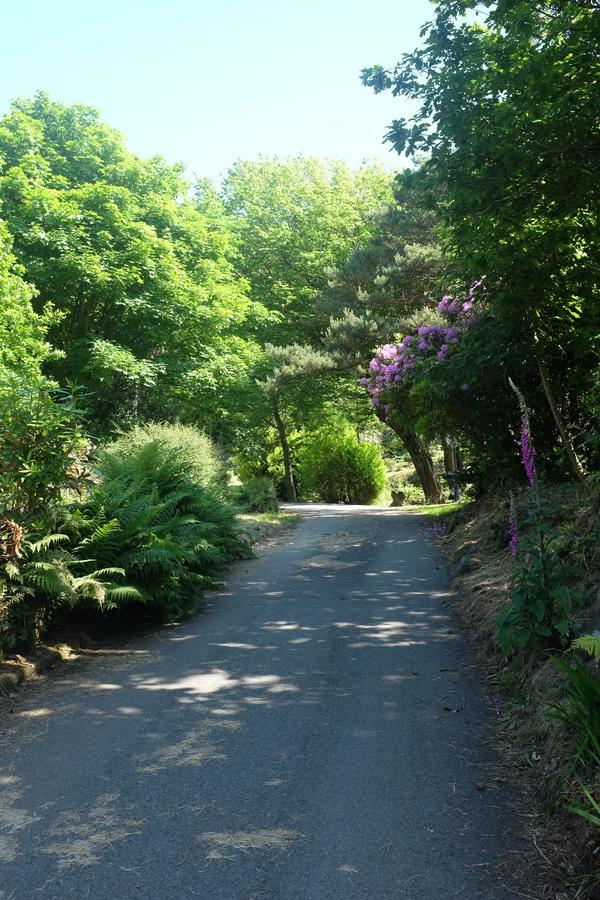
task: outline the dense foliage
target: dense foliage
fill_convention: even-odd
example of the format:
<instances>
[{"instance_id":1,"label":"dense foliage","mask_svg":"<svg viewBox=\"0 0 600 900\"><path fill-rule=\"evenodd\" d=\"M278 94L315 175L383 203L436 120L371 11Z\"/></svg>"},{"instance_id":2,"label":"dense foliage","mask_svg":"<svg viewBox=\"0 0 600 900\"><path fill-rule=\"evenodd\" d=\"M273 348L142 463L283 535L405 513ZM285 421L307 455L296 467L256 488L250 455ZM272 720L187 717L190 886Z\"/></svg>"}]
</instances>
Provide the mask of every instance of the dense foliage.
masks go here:
<instances>
[{"instance_id":1,"label":"dense foliage","mask_svg":"<svg viewBox=\"0 0 600 900\"><path fill-rule=\"evenodd\" d=\"M69 528L73 529L81 556L92 560L95 569L121 569L128 584L138 591L138 600L167 616L177 616L195 609L199 589L210 584L224 563L242 554L245 548L236 532L233 508L223 502L219 460L209 441L193 429L151 426L137 429L105 447L99 455L94 467L98 482L69 521Z\"/></svg>"},{"instance_id":2,"label":"dense foliage","mask_svg":"<svg viewBox=\"0 0 600 900\"><path fill-rule=\"evenodd\" d=\"M29 518L41 512L49 502L58 498L63 489L77 486L79 479L77 460L85 445L80 428L82 413L72 392L59 386L43 375L43 365L55 357L46 339L46 331L59 317L47 306L38 315L33 308L34 291L25 281L10 249L10 240L5 229L0 228L0 513Z\"/></svg>"},{"instance_id":3,"label":"dense foliage","mask_svg":"<svg viewBox=\"0 0 600 900\"><path fill-rule=\"evenodd\" d=\"M416 100L417 110L412 120L393 122L388 137L399 151L428 154L425 164L414 176L429 203L436 203L446 225L445 247L471 278L485 273L497 329L486 331L485 355L478 353L478 371L463 380L484 379L488 370L502 366L528 388L528 402L534 411L540 443L552 463L564 466L566 456L573 472L579 469L575 451L591 466L597 465L597 446L588 437L598 429L598 406L587 401L597 381L600 323L597 299L598 182L595 176L599 133L598 46L600 23L594 3L463 2L438 0L432 22L423 29L424 44L390 71L376 65L363 73L365 84ZM555 438L561 430L562 450Z\"/></svg>"},{"instance_id":4,"label":"dense foliage","mask_svg":"<svg viewBox=\"0 0 600 900\"><path fill-rule=\"evenodd\" d=\"M313 434L302 449L299 462L300 479L308 496L321 501L336 503L367 504L375 501L385 486L385 470L379 446L369 441L360 442L350 427L334 420Z\"/></svg>"},{"instance_id":5,"label":"dense foliage","mask_svg":"<svg viewBox=\"0 0 600 900\"><path fill-rule=\"evenodd\" d=\"M247 482L236 487L233 491L233 497L235 501L244 511L252 513L260 513L264 512L271 513L276 513L279 507L275 485L272 479L263 476L259 476L251 479Z\"/></svg>"},{"instance_id":6,"label":"dense foliage","mask_svg":"<svg viewBox=\"0 0 600 900\"><path fill-rule=\"evenodd\" d=\"M70 492L61 503L46 509L46 517L28 522L26 532L13 520L0 520L0 638L6 646L28 646L68 610L108 611L135 604L139 610L159 618L180 617L196 609L201 589L212 584L225 563L250 552L245 540L238 532L234 507L227 501L224 459L206 436L190 426L151 424L121 435L100 450L90 459L86 490L77 498Z\"/></svg>"},{"instance_id":7,"label":"dense foliage","mask_svg":"<svg viewBox=\"0 0 600 900\"><path fill-rule=\"evenodd\" d=\"M228 338L245 318L251 306L243 282L237 277L229 260L231 237L218 214L200 213L191 200L179 166L169 167L160 159L141 161L127 150L120 134L101 122L96 111L77 105L68 108L39 93L33 100L17 102L0 124L0 206L27 282L35 287L38 310L50 304L61 316L50 328L51 343L63 353L51 368L59 380L76 380L92 392L93 416L99 427L157 413L174 418L190 405L192 416L198 403L198 389L214 361L235 350L246 352L236 337L231 348Z\"/></svg>"},{"instance_id":8,"label":"dense foliage","mask_svg":"<svg viewBox=\"0 0 600 900\"><path fill-rule=\"evenodd\" d=\"M374 229L373 213L391 197L390 177L378 167L366 166L354 172L341 162L325 163L315 159L296 158L288 160L271 159L237 163L228 174L222 187L220 199L237 242L236 268L246 281L251 300L266 310L265 315L247 320L247 337L260 344L262 352L251 368L248 386L236 385L234 398L220 397L235 413L228 438L246 463L249 446L254 448L254 474L266 474L264 459L275 451L282 454L285 472L283 494L290 500L296 499L296 479L289 435L319 426L325 406L331 399L344 403L347 396L357 393L353 384L340 385L339 377L326 379L321 376L336 367L320 352L320 335L328 320L315 301L325 291L334 268L341 265L353 248L368 238ZM199 208L215 204L214 191L202 182L197 189Z\"/></svg>"}]
</instances>

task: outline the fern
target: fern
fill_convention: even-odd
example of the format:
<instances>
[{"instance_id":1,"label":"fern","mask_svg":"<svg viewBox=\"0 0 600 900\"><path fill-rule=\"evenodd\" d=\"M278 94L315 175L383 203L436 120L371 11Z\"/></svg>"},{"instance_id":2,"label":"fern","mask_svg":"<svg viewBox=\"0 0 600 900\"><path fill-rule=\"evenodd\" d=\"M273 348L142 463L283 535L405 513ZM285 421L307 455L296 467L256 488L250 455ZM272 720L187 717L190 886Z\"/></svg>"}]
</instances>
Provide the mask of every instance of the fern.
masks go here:
<instances>
[{"instance_id":1,"label":"fern","mask_svg":"<svg viewBox=\"0 0 600 900\"><path fill-rule=\"evenodd\" d=\"M5 563L0 572L0 593L8 597L15 615L21 617L22 630L35 637L41 624L59 607L74 608L82 605L105 610L133 603L149 605L166 618L184 615L195 607L201 589L213 583L223 563L247 553L247 547L237 534L234 510L223 501L223 470L217 453L205 470L197 453L211 447L206 437L194 437L193 430L158 426L146 432L138 428L131 443L126 435L99 455L93 487L82 501L66 510L61 531L24 535L22 559Z\"/></svg>"},{"instance_id":2,"label":"fern","mask_svg":"<svg viewBox=\"0 0 600 900\"><path fill-rule=\"evenodd\" d=\"M104 584L90 575L74 579L73 586L76 597L94 601L100 608L104 607L106 596L106 588Z\"/></svg>"},{"instance_id":3,"label":"fern","mask_svg":"<svg viewBox=\"0 0 600 900\"><path fill-rule=\"evenodd\" d=\"M68 534L52 533L34 541L30 541L26 538L23 543L24 547L29 550L32 554L41 554L52 547L69 542Z\"/></svg>"},{"instance_id":4,"label":"fern","mask_svg":"<svg viewBox=\"0 0 600 900\"><path fill-rule=\"evenodd\" d=\"M214 582L214 577L225 562L247 553L247 547L237 534L234 509L228 506L206 480L190 450L192 446L189 429L185 430L185 446L178 449L179 425L171 435L168 426L152 427L148 430L136 429L130 442L126 434L100 454L98 461L98 483L84 504L78 528L76 554L87 571L92 566L98 571L114 568L124 570L126 584L139 593L133 594L120 590L112 595L115 602L144 602L170 617L183 614L194 608L200 588ZM200 446L206 446L207 438L201 437Z\"/></svg>"},{"instance_id":5,"label":"fern","mask_svg":"<svg viewBox=\"0 0 600 900\"><path fill-rule=\"evenodd\" d=\"M591 634L589 635L585 635L573 641L572 648L582 650L590 656L594 658L597 663L600 663L600 634Z\"/></svg>"},{"instance_id":6,"label":"fern","mask_svg":"<svg viewBox=\"0 0 600 900\"><path fill-rule=\"evenodd\" d=\"M55 604L62 603L74 593L67 570L57 562L30 562L23 567L21 578L21 583L27 594L34 595L41 595Z\"/></svg>"},{"instance_id":7,"label":"fern","mask_svg":"<svg viewBox=\"0 0 600 900\"><path fill-rule=\"evenodd\" d=\"M126 585L121 586L112 586L107 592L107 598L115 604L126 603L134 601L140 601L144 600L144 595L140 590L134 587Z\"/></svg>"},{"instance_id":8,"label":"fern","mask_svg":"<svg viewBox=\"0 0 600 900\"><path fill-rule=\"evenodd\" d=\"M91 543L97 543L102 541L106 541L116 535L114 534L122 529L117 519L111 519L110 521L104 522L96 527L93 532L89 537L82 540L80 545L82 548Z\"/></svg>"},{"instance_id":9,"label":"fern","mask_svg":"<svg viewBox=\"0 0 600 900\"><path fill-rule=\"evenodd\" d=\"M108 575L117 576L124 576L126 571L122 568L116 567L107 567L103 569L97 570L93 573L94 577L100 578Z\"/></svg>"}]
</instances>

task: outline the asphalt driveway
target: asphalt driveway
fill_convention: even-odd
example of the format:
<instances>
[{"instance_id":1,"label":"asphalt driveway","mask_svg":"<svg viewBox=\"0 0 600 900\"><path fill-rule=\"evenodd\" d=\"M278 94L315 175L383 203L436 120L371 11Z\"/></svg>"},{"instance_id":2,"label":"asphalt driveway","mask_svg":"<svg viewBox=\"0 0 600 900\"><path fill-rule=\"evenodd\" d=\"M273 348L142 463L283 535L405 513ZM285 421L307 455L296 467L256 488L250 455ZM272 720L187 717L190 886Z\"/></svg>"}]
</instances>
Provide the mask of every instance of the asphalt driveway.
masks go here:
<instances>
[{"instance_id":1,"label":"asphalt driveway","mask_svg":"<svg viewBox=\"0 0 600 900\"><path fill-rule=\"evenodd\" d=\"M437 545L416 516L397 510L360 507L316 506L306 509L300 526L256 560L235 566L223 591L211 594L198 617L92 659L78 660L27 688L0 709L0 900L47 898L168 900L195 896L207 900L374 900L515 897L506 880L506 864L518 850L509 792L497 775L489 737L492 717L470 649L451 612L448 574Z\"/></svg>"}]
</instances>

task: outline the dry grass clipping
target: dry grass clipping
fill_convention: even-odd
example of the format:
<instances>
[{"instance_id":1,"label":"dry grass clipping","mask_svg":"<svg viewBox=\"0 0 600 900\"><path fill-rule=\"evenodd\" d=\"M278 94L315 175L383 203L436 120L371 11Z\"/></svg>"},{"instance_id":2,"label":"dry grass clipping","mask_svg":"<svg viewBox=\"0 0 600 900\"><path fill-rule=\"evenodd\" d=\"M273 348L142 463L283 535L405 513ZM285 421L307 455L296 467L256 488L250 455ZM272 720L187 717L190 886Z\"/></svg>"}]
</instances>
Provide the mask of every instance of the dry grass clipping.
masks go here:
<instances>
[{"instance_id":1,"label":"dry grass clipping","mask_svg":"<svg viewBox=\"0 0 600 900\"><path fill-rule=\"evenodd\" d=\"M67 870L78 866L86 867L100 862L100 854L116 842L123 840L132 834L139 834L144 821L123 818L114 811L114 806L118 799L117 794L108 794L97 798L94 804L87 812L69 811L60 815L49 833L50 841L40 848L42 852L56 858L59 870Z\"/></svg>"},{"instance_id":2,"label":"dry grass clipping","mask_svg":"<svg viewBox=\"0 0 600 900\"><path fill-rule=\"evenodd\" d=\"M166 744L144 757L147 762L136 770L144 774L153 774L165 769L173 767L198 766L210 761L226 759L225 754L219 751L215 744L207 742L207 738L214 730L227 731L238 731L241 727L241 723L236 720L222 722L218 721L207 720L176 743Z\"/></svg>"},{"instance_id":3,"label":"dry grass clipping","mask_svg":"<svg viewBox=\"0 0 600 900\"><path fill-rule=\"evenodd\" d=\"M18 846L18 841L14 834L35 821L37 817L33 815L18 805L22 799L22 792L19 787L21 780L13 775L7 774L0 777L0 862L7 863L15 861L19 855Z\"/></svg>"},{"instance_id":4,"label":"dry grass clipping","mask_svg":"<svg viewBox=\"0 0 600 900\"><path fill-rule=\"evenodd\" d=\"M292 830L280 828L260 829L245 831L206 832L198 836L197 841L209 845L213 850L212 854L209 854L210 858L218 858L213 851L231 849L246 852L253 850L284 850L303 837L300 833Z\"/></svg>"}]
</instances>

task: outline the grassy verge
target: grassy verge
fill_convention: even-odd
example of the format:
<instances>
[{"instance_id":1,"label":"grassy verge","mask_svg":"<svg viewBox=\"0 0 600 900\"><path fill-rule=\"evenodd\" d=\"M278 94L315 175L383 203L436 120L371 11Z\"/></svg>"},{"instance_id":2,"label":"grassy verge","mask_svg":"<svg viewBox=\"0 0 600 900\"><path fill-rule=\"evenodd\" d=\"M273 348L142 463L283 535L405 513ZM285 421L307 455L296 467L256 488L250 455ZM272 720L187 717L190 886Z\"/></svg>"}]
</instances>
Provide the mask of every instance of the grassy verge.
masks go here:
<instances>
[{"instance_id":1,"label":"grassy verge","mask_svg":"<svg viewBox=\"0 0 600 900\"><path fill-rule=\"evenodd\" d=\"M471 506L471 503L463 501L453 501L440 504L428 504L402 507L405 509L411 509L421 514L425 514L431 517L444 519L454 516L457 512L465 510Z\"/></svg>"},{"instance_id":2,"label":"grassy verge","mask_svg":"<svg viewBox=\"0 0 600 900\"><path fill-rule=\"evenodd\" d=\"M279 512L245 513L238 515L238 520L241 524L243 533L251 544L256 544L271 540L284 533L294 527L301 518L295 514L281 511Z\"/></svg>"},{"instance_id":3,"label":"grassy verge","mask_svg":"<svg viewBox=\"0 0 600 900\"><path fill-rule=\"evenodd\" d=\"M600 848L597 828L565 810L565 804L581 798L580 778L574 768L575 740L552 714L554 704L563 702L565 681L552 658L561 655L559 651L539 651L514 659L510 664L502 657L497 635L496 619L508 601L508 591L514 564L508 545L506 500L501 499L475 504L420 508L419 512L445 522L445 547L455 572L456 608L467 627L490 686L490 698L497 720L496 741L508 766L510 782L517 784L523 798L520 810L524 824L524 834L529 850L522 858L533 898L560 900L600 897ZM598 523L593 492L569 485L546 490L553 508L552 531L561 537L561 551L576 563L577 583L585 598L583 606L575 611L570 624L573 634L591 631L594 620L600 625L600 561ZM600 773L588 775L587 787L596 798L600 793ZM589 663L588 670L597 677L597 665Z\"/></svg>"}]
</instances>

